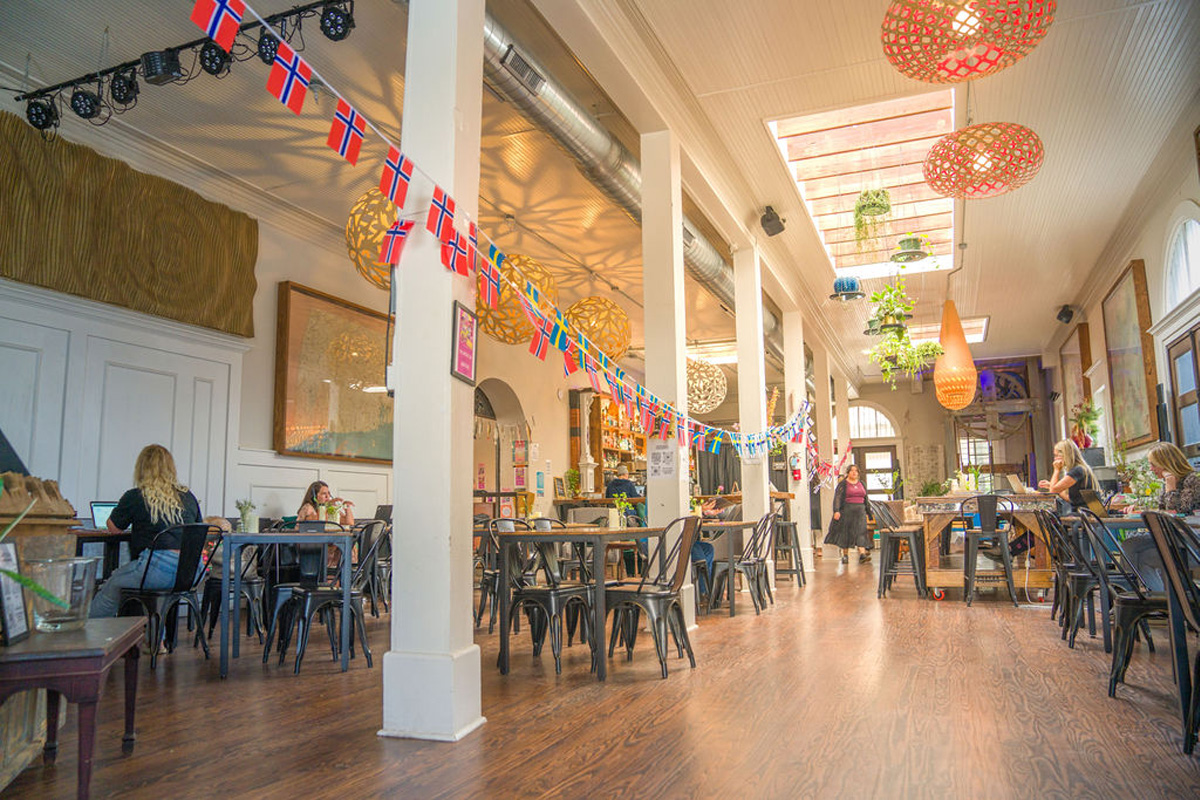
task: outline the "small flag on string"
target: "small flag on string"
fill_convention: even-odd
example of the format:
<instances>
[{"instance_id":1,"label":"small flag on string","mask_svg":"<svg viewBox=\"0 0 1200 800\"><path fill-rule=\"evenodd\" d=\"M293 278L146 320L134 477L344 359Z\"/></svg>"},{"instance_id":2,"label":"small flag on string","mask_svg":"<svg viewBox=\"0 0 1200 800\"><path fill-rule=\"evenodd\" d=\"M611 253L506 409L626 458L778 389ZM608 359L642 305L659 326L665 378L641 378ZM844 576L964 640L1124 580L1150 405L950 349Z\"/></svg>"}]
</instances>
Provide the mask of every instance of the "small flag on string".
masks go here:
<instances>
[{"instance_id":1,"label":"small flag on string","mask_svg":"<svg viewBox=\"0 0 1200 800\"><path fill-rule=\"evenodd\" d=\"M531 341L529 352L544 361L546 357L550 340L548 334L549 329L553 323L550 320L543 318L539 324L535 324L535 330L533 339Z\"/></svg>"},{"instance_id":2,"label":"small flag on string","mask_svg":"<svg viewBox=\"0 0 1200 800\"><path fill-rule=\"evenodd\" d=\"M540 290L538 288L532 281L526 280L525 285L525 294L535 305L540 304L541 300Z\"/></svg>"},{"instance_id":3,"label":"small flag on string","mask_svg":"<svg viewBox=\"0 0 1200 800\"><path fill-rule=\"evenodd\" d=\"M491 308L498 308L500 289L500 273L490 261L485 259L481 261L478 276L479 291L485 305Z\"/></svg>"},{"instance_id":4,"label":"small flag on string","mask_svg":"<svg viewBox=\"0 0 1200 800\"><path fill-rule=\"evenodd\" d=\"M586 372L594 392L601 395L601 390L599 382L599 377L596 370L592 368L591 363L586 363L585 368Z\"/></svg>"},{"instance_id":5,"label":"small flag on string","mask_svg":"<svg viewBox=\"0 0 1200 800\"><path fill-rule=\"evenodd\" d=\"M697 447L700 451L705 449L705 437L703 428L697 427L692 434L692 445Z\"/></svg>"},{"instance_id":6,"label":"small flag on string","mask_svg":"<svg viewBox=\"0 0 1200 800\"><path fill-rule=\"evenodd\" d=\"M410 220L396 221L384 235L382 247L378 263L395 265L399 263L403 246L408 235L414 226L414 222Z\"/></svg>"},{"instance_id":7,"label":"small flag on string","mask_svg":"<svg viewBox=\"0 0 1200 800\"><path fill-rule=\"evenodd\" d=\"M298 115L300 115L308 87L311 82L312 71L308 64L284 41L279 41L278 47L268 80L267 89L288 108Z\"/></svg>"},{"instance_id":8,"label":"small flag on string","mask_svg":"<svg viewBox=\"0 0 1200 800\"><path fill-rule=\"evenodd\" d=\"M714 454L719 454L721 447L721 435L719 431L710 444L709 451Z\"/></svg>"},{"instance_id":9,"label":"small flag on string","mask_svg":"<svg viewBox=\"0 0 1200 800\"><path fill-rule=\"evenodd\" d=\"M327 142L328 146L336 151L352 165L356 165L361 147L365 134L365 118L349 105L346 101L339 98L337 106Z\"/></svg>"},{"instance_id":10,"label":"small flag on string","mask_svg":"<svg viewBox=\"0 0 1200 800\"><path fill-rule=\"evenodd\" d=\"M443 242L441 249L441 259L443 264L447 269L464 276L469 274L467 255L467 247L465 239L456 229L448 241Z\"/></svg>"},{"instance_id":11,"label":"small flag on string","mask_svg":"<svg viewBox=\"0 0 1200 800\"><path fill-rule=\"evenodd\" d=\"M687 428L685 420L677 416L675 425L679 448L687 446Z\"/></svg>"},{"instance_id":12,"label":"small flag on string","mask_svg":"<svg viewBox=\"0 0 1200 800\"><path fill-rule=\"evenodd\" d=\"M207 36L227 52L231 50L243 18L245 11L245 3L241 0L196 0L190 19L205 32Z\"/></svg>"},{"instance_id":13,"label":"small flag on string","mask_svg":"<svg viewBox=\"0 0 1200 800\"><path fill-rule=\"evenodd\" d=\"M489 244L487 259L486 260L492 264L497 271L501 270L506 256L494 245Z\"/></svg>"},{"instance_id":14,"label":"small flag on string","mask_svg":"<svg viewBox=\"0 0 1200 800\"><path fill-rule=\"evenodd\" d=\"M455 207L455 201L440 186L436 186L429 210L426 228L444 243L449 242L456 232L453 226Z\"/></svg>"},{"instance_id":15,"label":"small flag on string","mask_svg":"<svg viewBox=\"0 0 1200 800\"><path fill-rule=\"evenodd\" d=\"M565 353L571 344L565 321L563 319L560 314L556 314L556 318L554 322L550 336L552 344Z\"/></svg>"},{"instance_id":16,"label":"small flag on string","mask_svg":"<svg viewBox=\"0 0 1200 800\"><path fill-rule=\"evenodd\" d=\"M570 351L568 351L563 353L564 367L564 376L568 376L577 371L579 367Z\"/></svg>"},{"instance_id":17,"label":"small flag on string","mask_svg":"<svg viewBox=\"0 0 1200 800\"><path fill-rule=\"evenodd\" d=\"M398 207L403 208L405 204L407 193L411 180L414 166L412 161L408 159L395 147L390 147L383 168L379 188L382 194Z\"/></svg>"},{"instance_id":18,"label":"small flag on string","mask_svg":"<svg viewBox=\"0 0 1200 800\"><path fill-rule=\"evenodd\" d=\"M660 418L660 421L658 433L658 437L662 440L668 439L669 433L669 425L666 416Z\"/></svg>"},{"instance_id":19,"label":"small flag on string","mask_svg":"<svg viewBox=\"0 0 1200 800\"><path fill-rule=\"evenodd\" d=\"M478 241L477 228L475 222L469 222L469 233L467 239L467 261L469 270L475 270L477 265Z\"/></svg>"}]
</instances>

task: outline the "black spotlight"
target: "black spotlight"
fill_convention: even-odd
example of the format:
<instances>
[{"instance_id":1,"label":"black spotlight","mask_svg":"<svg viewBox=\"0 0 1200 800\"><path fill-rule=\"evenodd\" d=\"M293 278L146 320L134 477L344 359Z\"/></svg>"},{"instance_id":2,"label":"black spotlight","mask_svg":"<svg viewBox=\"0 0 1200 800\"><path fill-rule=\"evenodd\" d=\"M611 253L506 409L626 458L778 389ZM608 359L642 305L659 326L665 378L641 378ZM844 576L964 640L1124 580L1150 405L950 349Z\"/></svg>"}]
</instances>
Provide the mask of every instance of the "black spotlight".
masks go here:
<instances>
[{"instance_id":1,"label":"black spotlight","mask_svg":"<svg viewBox=\"0 0 1200 800\"><path fill-rule=\"evenodd\" d=\"M279 39L274 35L264 31L258 40L257 49L258 56L263 63L269 66L274 63L279 44Z\"/></svg>"},{"instance_id":2,"label":"black spotlight","mask_svg":"<svg viewBox=\"0 0 1200 800\"><path fill-rule=\"evenodd\" d=\"M110 97L115 104L122 106L132 105L138 99L139 87L136 77L136 73L132 70L129 71L115 74L110 81Z\"/></svg>"},{"instance_id":3,"label":"black spotlight","mask_svg":"<svg viewBox=\"0 0 1200 800\"><path fill-rule=\"evenodd\" d=\"M94 92L81 88L75 88L70 100L70 106L76 115L83 119L89 120L97 117L101 110L101 102L99 96Z\"/></svg>"},{"instance_id":4,"label":"black spotlight","mask_svg":"<svg viewBox=\"0 0 1200 800\"><path fill-rule=\"evenodd\" d=\"M141 60L144 80L151 85L161 86L183 78L183 73L180 63L178 50L164 50L142 53Z\"/></svg>"},{"instance_id":5,"label":"black spotlight","mask_svg":"<svg viewBox=\"0 0 1200 800\"><path fill-rule=\"evenodd\" d=\"M1063 305L1057 312L1056 318L1060 323L1069 324L1074 316L1074 310L1068 305Z\"/></svg>"},{"instance_id":6,"label":"black spotlight","mask_svg":"<svg viewBox=\"0 0 1200 800\"><path fill-rule=\"evenodd\" d=\"M229 54L217 44L210 40L203 45L200 52L199 59L201 68L207 73L213 76L219 77L229 71L230 58Z\"/></svg>"},{"instance_id":7,"label":"black spotlight","mask_svg":"<svg viewBox=\"0 0 1200 800\"><path fill-rule=\"evenodd\" d=\"M52 99L45 98L31 99L27 105L26 113L27 121L36 129L45 131L58 125L58 114Z\"/></svg>"},{"instance_id":8,"label":"black spotlight","mask_svg":"<svg viewBox=\"0 0 1200 800\"><path fill-rule=\"evenodd\" d=\"M350 10L338 4L329 3L325 6L320 16L320 29L327 38L333 41L341 41L348 37L350 32L355 26L353 16Z\"/></svg>"},{"instance_id":9,"label":"black spotlight","mask_svg":"<svg viewBox=\"0 0 1200 800\"><path fill-rule=\"evenodd\" d=\"M769 236L774 236L784 231L784 222L778 215L771 206L766 206L765 210L760 220L760 223L765 233Z\"/></svg>"}]
</instances>

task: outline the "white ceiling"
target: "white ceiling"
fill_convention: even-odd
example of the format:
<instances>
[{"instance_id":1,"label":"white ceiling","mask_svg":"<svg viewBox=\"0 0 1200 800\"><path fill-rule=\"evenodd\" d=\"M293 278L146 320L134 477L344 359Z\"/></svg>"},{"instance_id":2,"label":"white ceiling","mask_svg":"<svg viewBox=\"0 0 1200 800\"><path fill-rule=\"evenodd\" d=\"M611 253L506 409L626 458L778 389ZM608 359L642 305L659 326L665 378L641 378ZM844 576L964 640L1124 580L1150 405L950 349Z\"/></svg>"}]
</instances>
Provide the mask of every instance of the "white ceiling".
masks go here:
<instances>
[{"instance_id":1,"label":"white ceiling","mask_svg":"<svg viewBox=\"0 0 1200 800\"><path fill-rule=\"evenodd\" d=\"M1191 0L1060 0L1057 18L1044 42L1024 62L970 86L972 119L1016 121L1037 130L1047 149L1046 165L1032 183L1010 195L956 206L955 226L969 246L950 288L962 316L991 315L989 341L972 349L982 357L1038 352L1054 330L1053 309L1076 296L1174 121L1197 97L1200 73L1200 4ZM729 155L728 166L755 201L730 213L751 220L769 203L788 220L788 230L768 244L813 296L828 295L833 274L766 123L772 120L920 93L934 88L901 76L884 59L878 35L887 0L754 0L609 0L590 4L624 21L646 49L662 54L712 136ZM138 151L143 160L183 161L206 176L197 189L252 214L269 207L287 209L336 244L352 201L377 181L380 140L368 138L357 168L349 167L324 146L333 103L327 95L297 118L263 90L267 69L256 60L240 64L222 81L203 74L184 86L143 87L138 106L99 131L67 114L61 135L108 152ZM560 149L511 108L484 92L480 213L482 224L508 252L526 252L550 266L558 277L562 305L594 292L611 296L629 311L641 343L640 233L637 226L584 178ZM19 87L28 54L31 87L52 84L96 69L105 27L110 39L105 65L198 37L188 18L192 0L115 0L85 3L69 0L7 0L0 4L0 84ZM406 14L402 3L358 0L358 26L344 43L330 43L310 24L304 57L364 113L399 141ZM490 11L636 153L637 134L525 0L489 2ZM865 370L864 305L821 303L850 361ZM734 325L709 295L689 283L689 335L695 339L731 339ZM910 276L908 289L922 300L916 321L937 321L946 291L946 271ZM291 8L290 0L259 0L253 5L263 15ZM966 95L960 86L955 105L964 124ZM502 224L506 213L516 219L513 233ZM22 114L22 107L5 101L0 107Z\"/></svg>"}]
</instances>

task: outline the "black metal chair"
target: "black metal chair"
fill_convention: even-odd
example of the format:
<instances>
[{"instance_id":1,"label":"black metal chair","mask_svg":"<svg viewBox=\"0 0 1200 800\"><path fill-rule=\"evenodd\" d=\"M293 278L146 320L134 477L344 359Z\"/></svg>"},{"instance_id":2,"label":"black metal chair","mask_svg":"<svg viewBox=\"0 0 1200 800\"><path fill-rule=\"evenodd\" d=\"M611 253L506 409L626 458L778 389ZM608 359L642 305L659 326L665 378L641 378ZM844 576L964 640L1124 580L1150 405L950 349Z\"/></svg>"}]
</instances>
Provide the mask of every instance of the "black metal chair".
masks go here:
<instances>
[{"instance_id":1,"label":"black metal chair","mask_svg":"<svg viewBox=\"0 0 1200 800\"><path fill-rule=\"evenodd\" d=\"M489 520L487 530L481 537L476 557L482 565L479 589L480 594L479 603L474 622L476 628L480 627L484 611L491 602L488 633L493 634L498 616L498 605L500 570L500 547L499 534L530 529L530 525L523 519L498 518ZM536 584L536 564L534 560L522 557L519 571L525 584ZM519 632L519 616L511 613L514 631Z\"/></svg>"},{"instance_id":2,"label":"black metal chair","mask_svg":"<svg viewBox=\"0 0 1200 800\"><path fill-rule=\"evenodd\" d=\"M386 611L389 606L387 598L390 590L390 581L383 583L380 567L380 554L386 550L390 555L390 525L384 520L371 519L358 522L354 527L356 538L355 551L357 559L353 566L354 573L362 572L362 582L361 589L370 602L372 617L379 617L378 606L381 602ZM388 567L390 575L390 560Z\"/></svg>"},{"instance_id":3,"label":"black metal chair","mask_svg":"<svg viewBox=\"0 0 1200 800\"><path fill-rule=\"evenodd\" d=\"M686 579L690 563L689 555L700 530L700 517L688 516L673 520L663 533L658 552L663 556L652 560L650 567L637 583L626 581L606 587L606 605L615 614L608 655L612 656L619 636L623 637L629 661L632 657L641 612L645 612L655 644L663 678L667 678L667 641L668 629L674 637L680 658L686 653L692 668L696 664L683 614L680 591ZM676 529L680 533L669 550L661 545L669 540Z\"/></svg>"},{"instance_id":4,"label":"black metal chair","mask_svg":"<svg viewBox=\"0 0 1200 800\"><path fill-rule=\"evenodd\" d=\"M203 626L197 589L207 569L207 561L204 556L205 546L210 538L220 539L222 533L219 527L203 523L172 526L156 534L151 545L151 550L163 549L158 546L179 537L179 558L174 581L171 587L163 589L150 589L145 587L145 581L154 557L153 552L148 561L138 588L121 590L120 614L124 615L137 605L148 619L147 640L151 651L150 668L156 668L159 649L165 640L168 652L173 652L177 642L177 616L180 603L186 607L189 627L194 623L198 630ZM199 640L207 660L209 656L207 641L201 636Z\"/></svg>"},{"instance_id":5,"label":"black metal chair","mask_svg":"<svg viewBox=\"0 0 1200 800\"><path fill-rule=\"evenodd\" d=\"M804 565L800 549L797 522L777 518L776 524L777 530L774 548L775 564L775 576L790 575L794 577L797 586L806 586L806 577ZM787 554L789 566L780 567L780 553Z\"/></svg>"},{"instance_id":6,"label":"black metal chair","mask_svg":"<svg viewBox=\"0 0 1200 800\"><path fill-rule=\"evenodd\" d=\"M241 577L241 599L245 599L247 607L246 636L257 634L260 645L264 640L265 629L264 620L265 613L263 608L265 580L256 573L258 551L256 547L247 547L242 551L250 550L250 556L244 559ZM222 576L213 572L218 571L215 565L211 565L209 577L205 580L201 604L201 621L207 625L206 637L210 640L220 617ZM204 624L196 636L202 635Z\"/></svg>"},{"instance_id":7,"label":"black metal chair","mask_svg":"<svg viewBox=\"0 0 1200 800\"><path fill-rule=\"evenodd\" d=\"M1200 650L1193 665L1189 671L1187 644L1187 630L1200 631L1200 591L1193 574L1200 565L1200 536L1182 520L1160 512L1147 512L1143 515L1162 561L1167 585L1173 664L1183 720L1184 752L1189 755L1194 751L1200 726Z\"/></svg>"},{"instance_id":8,"label":"black metal chair","mask_svg":"<svg viewBox=\"0 0 1200 800\"><path fill-rule=\"evenodd\" d=\"M1013 503L1005 497L993 494L972 496L961 502L959 512L964 518L971 514L979 514L980 528L968 527L964 534L965 549L964 556L964 599L968 606L972 604L977 582L997 583L1000 576L991 575L979 576L977 570L980 543L995 544L999 546L1004 580L1014 606L1018 605L1013 577L1012 558L1007 539L1007 529L1001 529L999 525L1000 511L1011 512L1015 509Z\"/></svg>"},{"instance_id":9,"label":"black metal chair","mask_svg":"<svg viewBox=\"0 0 1200 800\"><path fill-rule=\"evenodd\" d=\"M880 561L877 598L883 599L897 577L907 575L913 577L918 596L923 598L927 592L924 559L924 538L921 526L901 526L889 507L884 504L868 500L868 507L876 521L876 528L880 537ZM901 559L900 546L902 542L908 543L909 555L907 561Z\"/></svg>"},{"instance_id":10,"label":"black metal chair","mask_svg":"<svg viewBox=\"0 0 1200 800\"><path fill-rule=\"evenodd\" d=\"M1045 509L1038 509L1034 513L1045 538L1049 551L1051 568L1054 574L1054 583L1051 610L1051 621L1065 615L1065 603L1070 585L1069 570L1074 566L1071 559L1071 554L1064 541L1068 534L1058 517Z\"/></svg>"},{"instance_id":11,"label":"black metal chair","mask_svg":"<svg viewBox=\"0 0 1200 800\"><path fill-rule=\"evenodd\" d=\"M773 544L776 527L777 514L769 512L757 521L749 539L744 545L741 556L734 562L734 571L743 575L757 615L766 607L768 599L773 606L773 596L770 589L768 571L766 565L767 555L773 552ZM713 578L710 588L710 603L720 596L727 580L733 580L734 576L729 575L729 565L727 561L718 559L714 564Z\"/></svg>"}]
</instances>

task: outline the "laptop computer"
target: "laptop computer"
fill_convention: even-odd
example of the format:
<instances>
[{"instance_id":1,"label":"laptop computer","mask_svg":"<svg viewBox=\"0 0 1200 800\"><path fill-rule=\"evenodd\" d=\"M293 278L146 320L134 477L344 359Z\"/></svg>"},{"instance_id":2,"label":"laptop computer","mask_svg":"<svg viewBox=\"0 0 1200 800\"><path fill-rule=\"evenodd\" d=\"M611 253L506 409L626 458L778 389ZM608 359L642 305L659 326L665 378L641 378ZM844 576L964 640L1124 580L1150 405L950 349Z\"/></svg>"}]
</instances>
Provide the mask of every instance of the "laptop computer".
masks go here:
<instances>
[{"instance_id":1,"label":"laptop computer","mask_svg":"<svg viewBox=\"0 0 1200 800\"><path fill-rule=\"evenodd\" d=\"M393 504L381 504L377 506L373 519L391 522L393 518Z\"/></svg>"},{"instance_id":2,"label":"laptop computer","mask_svg":"<svg viewBox=\"0 0 1200 800\"><path fill-rule=\"evenodd\" d=\"M116 501L91 501L90 507L92 518L92 528L98 530L106 530L109 517L118 504Z\"/></svg>"},{"instance_id":3,"label":"laptop computer","mask_svg":"<svg viewBox=\"0 0 1200 800\"><path fill-rule=\"evenodd\" d=\"M1006 478L1014 494L1025 494L1033 491L1033 490L1025 486L1021 480L1017 475L1007 474Z\"/></svg>"}]
</instances>

